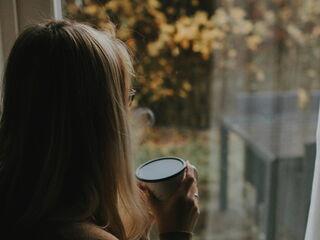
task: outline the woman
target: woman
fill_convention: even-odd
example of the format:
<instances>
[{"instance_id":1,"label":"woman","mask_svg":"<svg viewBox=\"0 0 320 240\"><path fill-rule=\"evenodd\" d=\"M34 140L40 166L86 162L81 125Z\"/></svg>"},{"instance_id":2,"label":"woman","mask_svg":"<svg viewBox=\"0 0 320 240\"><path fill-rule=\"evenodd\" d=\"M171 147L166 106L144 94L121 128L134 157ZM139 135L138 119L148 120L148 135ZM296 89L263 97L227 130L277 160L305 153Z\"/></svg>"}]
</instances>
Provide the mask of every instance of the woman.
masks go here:
<instances>
[{"instance_id":1,"label":"woman","mask_svg":"<svg viewBox=\"0 0 320 240\"><path fill-rule=\"evenodd\" d=\"M189 239L199 213L196 183L192 170L189 166L185 178L176 194L166 202L158 202L149 190L142 186L140 191L134 179L131 165L130 134L128 123L131 84L130 79L133 74L131 59L126 48L122 42L114 37L113 31L101 32L82 24L63 21L53 21L33 26L25 30L16 41L10 54L4 74L3 103L0 132L0 239L142 239L147 238L153 217L163 239ZM145 201L149 204L147 208Z\"/></svg>"}]
</instances>

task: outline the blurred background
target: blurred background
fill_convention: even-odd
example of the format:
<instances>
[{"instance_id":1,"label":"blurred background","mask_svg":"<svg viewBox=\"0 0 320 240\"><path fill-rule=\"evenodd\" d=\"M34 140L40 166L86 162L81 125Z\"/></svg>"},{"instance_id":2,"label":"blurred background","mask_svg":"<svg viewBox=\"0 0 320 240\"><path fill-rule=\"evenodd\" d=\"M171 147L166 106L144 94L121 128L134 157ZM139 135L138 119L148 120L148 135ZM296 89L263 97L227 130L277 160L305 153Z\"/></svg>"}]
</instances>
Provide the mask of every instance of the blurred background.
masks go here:
<instances>
[{"instance_id":1,"label":"blurred background","mask_svg":"<svg viewBox=\"0 0 320 240\"><path fill-rule=\"evenodd\" d=\"M133 84L138 93L133 108L152 110L155 121L153 125L144 125L135 156L137 164L164 155L178 156L190 161L199 169L200 177L199 182L202 212L195 234L195 239L234 240L264 239L269 240L302 240L304 236L310 198L315 152L315 137L319 98L320 50L320 2L316 0L174 0L170 1L150 0L131 1L127 0L64 0L63 5L63 17L90 23L100 29L109 29L112 21L117 29L117 36L127 44L134 56L136 75Z\"/></svg>"},{"instance_id":2,"label":"blurred background","mask_svg":"<svg viewBox=\"0 0 320 240\"><path fill-rule=\"evenodd\" d=\"M151 159L166 155L177 156L188 160L198 168L201 205L201 215L195 233L195 239L215 240L303 240L309 208L315 156L315 142L318 108L320 96L320 1L316 0L173 0L169 1L151 0L28 0L0 0L0 9L0 70L10 48L7 43L12 41L31 15L49 16L53 9L55 18L66 18L89 23L99 29L109 30L112 21L117 29L117 36L127 44L134 58L136 73L133 83L137 93L133 106L133 117L139 119L136 133L136 165Z\"/></svg>"}]
</instances>

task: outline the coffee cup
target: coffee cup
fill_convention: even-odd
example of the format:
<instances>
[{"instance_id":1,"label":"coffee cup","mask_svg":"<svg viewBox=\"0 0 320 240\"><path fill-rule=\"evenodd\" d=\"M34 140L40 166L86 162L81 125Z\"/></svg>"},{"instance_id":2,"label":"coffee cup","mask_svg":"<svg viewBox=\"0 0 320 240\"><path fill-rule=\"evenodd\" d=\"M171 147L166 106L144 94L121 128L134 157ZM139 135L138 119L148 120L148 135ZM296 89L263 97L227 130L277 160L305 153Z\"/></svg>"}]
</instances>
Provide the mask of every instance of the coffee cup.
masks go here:
<instances>
[{"instance_id":1,"label":"coffee cup","mask_svg":"<svg viewBox=\"0 0 320 240\"><path fill-rule=\"evenodd\" d=\"M156 197L160 200L166 200L177 190L181 183L185 175L185 170L187 166L186 161L180 158L176 157L163 157L151 160L139 166L136 171L136 178L140 181L144 183ZM192 166L194 169L197 178L197 174L196 167Z\"/></svg>"}]
</instances>

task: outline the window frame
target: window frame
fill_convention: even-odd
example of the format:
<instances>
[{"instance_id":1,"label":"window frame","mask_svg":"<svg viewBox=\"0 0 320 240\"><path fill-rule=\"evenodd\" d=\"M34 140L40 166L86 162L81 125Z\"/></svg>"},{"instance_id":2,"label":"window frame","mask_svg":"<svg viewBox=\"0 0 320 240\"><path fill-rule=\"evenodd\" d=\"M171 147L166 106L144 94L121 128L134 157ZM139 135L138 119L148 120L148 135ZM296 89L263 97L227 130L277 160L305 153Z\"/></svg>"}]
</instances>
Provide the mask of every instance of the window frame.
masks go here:
<instances>
[{"instance_id":1,"label":"window frame","mask_svg":"<svg viewBox=\"0 0 320 240\"><path fill-rule=\"evenodd\" d=\"M28 25L42 21L45 19L62 19L62 13L61 0L27 0L29 1L21 0L5 0L0 2L0 75L2 76L4 65L8 56L12 46L19 33Z\"/></svg>"}]
</instances>

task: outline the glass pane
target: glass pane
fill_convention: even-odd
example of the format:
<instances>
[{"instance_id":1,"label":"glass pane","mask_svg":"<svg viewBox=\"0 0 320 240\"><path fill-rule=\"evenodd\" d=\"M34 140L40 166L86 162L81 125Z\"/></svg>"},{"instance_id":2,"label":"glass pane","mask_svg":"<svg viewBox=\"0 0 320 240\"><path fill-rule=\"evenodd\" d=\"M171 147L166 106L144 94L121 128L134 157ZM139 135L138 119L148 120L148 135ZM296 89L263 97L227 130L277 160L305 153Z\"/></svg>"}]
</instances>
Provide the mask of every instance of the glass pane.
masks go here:
<instances>
[{"instance_id":1,"label":"glass pane","mask_svg":"<svg viewBox=\"0 0 320 240\"><path fill-rule=\"evenodd\" d=\"M136 77L133 84L138 93L133 105L136 122L136 166L151 159L164 156L176 156L188 160L197 167L199 174L199 192L201 203L201 214L195 233L195 239L215 239L228 240L251 239L282 240L303 240L309 207L315 156L315 138L319 99L320 27L320 2L316 0L223 0L211 1L207 0L175 1L145 0L141 1L65 0L64 5L64 17L89 22L101 29L109 29L110 19L117 28L117 36L125 42L132 51L135 61Z\"/></svg>"}]
</instances>

